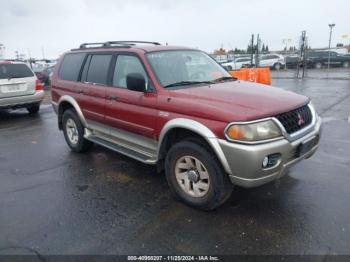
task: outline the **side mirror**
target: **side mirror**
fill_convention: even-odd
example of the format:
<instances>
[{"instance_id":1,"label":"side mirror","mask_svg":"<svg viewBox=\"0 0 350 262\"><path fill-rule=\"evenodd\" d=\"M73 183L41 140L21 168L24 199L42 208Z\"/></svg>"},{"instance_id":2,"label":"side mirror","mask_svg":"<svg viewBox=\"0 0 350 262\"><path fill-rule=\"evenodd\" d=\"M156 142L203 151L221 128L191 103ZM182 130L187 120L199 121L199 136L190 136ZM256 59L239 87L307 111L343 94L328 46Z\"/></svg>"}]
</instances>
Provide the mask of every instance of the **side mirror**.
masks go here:
<instances>
[{"instance_id":1,"label":"side mirror","mask_svg":"<svg viewBox=\"0 0 350 262\"><path fill-rule=\"evenodd\" d=\"M135 91L144 92L146 91L146 81L143 75L139 73L131 73L127 75L126 79L127 89Z\"/></svg>"}]
</instances>

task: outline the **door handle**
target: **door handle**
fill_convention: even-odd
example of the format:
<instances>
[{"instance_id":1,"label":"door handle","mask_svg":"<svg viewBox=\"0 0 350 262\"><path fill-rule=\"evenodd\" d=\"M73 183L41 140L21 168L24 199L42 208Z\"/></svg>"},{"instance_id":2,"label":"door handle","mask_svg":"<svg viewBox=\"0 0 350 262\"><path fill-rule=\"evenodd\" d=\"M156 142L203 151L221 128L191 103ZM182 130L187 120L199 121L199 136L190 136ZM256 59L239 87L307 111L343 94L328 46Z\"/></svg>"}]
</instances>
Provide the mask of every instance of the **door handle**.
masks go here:
<instances>
[{"instance_id":1,"label":"door handle","mask_svg":"<svg viewBox=\"0 0 350 262\"><path fill-rule=\"evenodd\" d=\"M117 96L113 95L112 95L108 97L110 98L108 99L113 100L117 100Z\"/></svg>"},{"instance_id":2,"label":"door handle","mask_svg":"<svg viewBox=\"0 0 350 262\"><path fill-rule=\"evenodd\" d=\"M80 89L76 91L78 94L84 94L84 91L81 89Z\"/></svg>"}]
</instances>

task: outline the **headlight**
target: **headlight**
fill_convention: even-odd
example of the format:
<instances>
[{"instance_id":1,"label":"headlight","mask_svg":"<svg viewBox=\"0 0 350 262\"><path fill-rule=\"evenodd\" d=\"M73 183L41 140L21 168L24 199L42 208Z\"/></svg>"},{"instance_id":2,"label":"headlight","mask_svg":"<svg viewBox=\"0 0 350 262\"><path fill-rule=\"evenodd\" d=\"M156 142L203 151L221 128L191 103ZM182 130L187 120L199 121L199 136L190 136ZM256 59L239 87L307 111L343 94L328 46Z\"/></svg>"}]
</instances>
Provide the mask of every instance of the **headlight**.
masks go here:
<instances>
[{"instance_id":1,"label":"headlight","mask_svg":"<svg viewBox=\"0 0 350 262\"><path fill-rule=\"evenodd\" d=\"M258 141L276 138L282 136L280 128L271 120L267 120L261 122L246 124L233 124L229 125L225 132L225 136L226 136L228 140L244 141L249 142Z\"/></svg>"}]
</instances>

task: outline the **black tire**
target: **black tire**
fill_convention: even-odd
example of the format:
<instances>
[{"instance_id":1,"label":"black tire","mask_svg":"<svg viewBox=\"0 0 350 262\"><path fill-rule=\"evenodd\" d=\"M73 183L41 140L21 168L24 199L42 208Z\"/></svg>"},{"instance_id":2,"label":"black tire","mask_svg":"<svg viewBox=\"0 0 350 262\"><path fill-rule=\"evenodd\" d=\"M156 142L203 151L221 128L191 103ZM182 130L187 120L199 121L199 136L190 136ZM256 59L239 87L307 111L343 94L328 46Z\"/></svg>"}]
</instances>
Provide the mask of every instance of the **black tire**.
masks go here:
<instances>
[{"instance_id":1,"label":"black tire","mask_svg":"<svg viewBox=\"0 0 350 262\"><path fill-rule=\"evenodd\" d=\"M172 193L181 201L190 206L205 210L211 210L215 209L224 203L230 196L233 189L233 185L229 180L228 176L224 170L213 152L205 146L195 141L182 141L174 145L167 154L165 162L165 172L168 183ZM178 183L175 174L175 167L178 160L185 156L193 156L202 162L209 174L210 184L208 191L203 197L194 197L185 192Z\"/></svg>"},{"instance_id":2,"label":"black tire","mask_svg":"<svg viewBox=\"0 0 350 262\"><path fill-rule=\"evenodd\" d=\"M31 114L36 114L38 113L40 108L40 104L36 104L34 105L33 105L29 107L27 107L27 109L30 115Z\"/></svg>"},{"instance_id":3,"label":"black tire","mask_svg":"<svg viewBox=\"0 0 350 262\"><path fill-rule=\"evenodd\" d=\"M280 63L276 63L273 65L273 69L278 71L279 70L283 67L282 66Z\"/></svg>"},{"instance_id":4,"label":"black tire","mask_svg":"<svg viewBox=\"0 0 350 262\"><path fill-rule=\"evenodd\" d=\"M63 131L65 139L68 145L73 152L78 152L76 153L84 152L91 148L91 147L93 143L90 141L85 139L84 136L84 128L81 122L76 113L73 109L67 109L63 114ZM71 139L68 137L67 130L67 124L68 120L72 120L75 123L78 139L76 143L72 143Z\"/></svg>"}]
</instances>

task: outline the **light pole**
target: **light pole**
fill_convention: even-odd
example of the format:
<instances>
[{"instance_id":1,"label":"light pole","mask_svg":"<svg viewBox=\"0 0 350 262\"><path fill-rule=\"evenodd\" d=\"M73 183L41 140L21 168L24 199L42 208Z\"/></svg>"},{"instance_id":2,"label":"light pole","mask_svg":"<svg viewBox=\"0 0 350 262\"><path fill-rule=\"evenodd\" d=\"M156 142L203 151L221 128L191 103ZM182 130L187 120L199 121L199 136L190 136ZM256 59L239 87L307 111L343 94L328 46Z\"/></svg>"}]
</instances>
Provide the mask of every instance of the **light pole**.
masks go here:
<instances>
[{"instance_id":1,"label":"light pole","mask_svg":"<svg viewBox=\"0 0 350 262\"><path fill-rule=\"evenodd\" d=\"M330 31L329 40L329 44L328 59L328 72L329 74L330 66L330 54L331 42L333 27L334 29L335 25L333 22L333 24L329 24Z\"/></svg>"}]
</instances>

